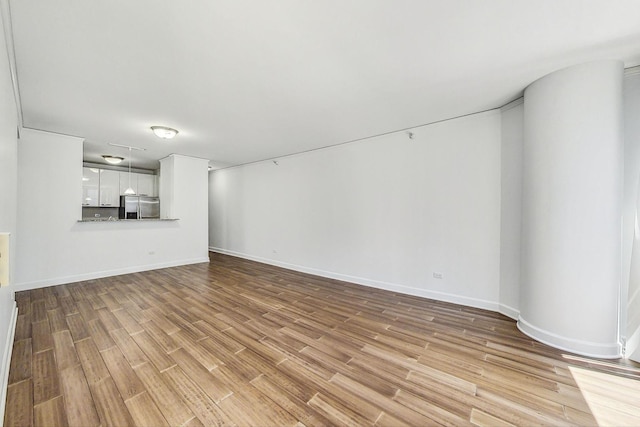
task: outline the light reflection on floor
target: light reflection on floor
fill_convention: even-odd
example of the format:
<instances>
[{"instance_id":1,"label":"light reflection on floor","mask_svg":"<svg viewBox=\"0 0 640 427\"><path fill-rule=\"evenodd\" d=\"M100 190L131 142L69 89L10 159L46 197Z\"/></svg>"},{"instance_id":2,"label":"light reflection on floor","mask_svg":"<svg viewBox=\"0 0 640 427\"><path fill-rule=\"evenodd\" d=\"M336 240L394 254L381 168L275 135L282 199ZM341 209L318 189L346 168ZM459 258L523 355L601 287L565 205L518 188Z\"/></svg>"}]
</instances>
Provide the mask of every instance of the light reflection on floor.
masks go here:
<instances>
[{"instance_id":1,"label":"light reflection on floor","mask_svg":"<svg viewBox=\"0 0 640 427\"><path fill-rule=\"evenodd\" d=\"M619 376L595 370L569 365L568 367L575 381L599 426L631 426L636 427L640 426L640 380Z\"/></svg>"}]
</instances>

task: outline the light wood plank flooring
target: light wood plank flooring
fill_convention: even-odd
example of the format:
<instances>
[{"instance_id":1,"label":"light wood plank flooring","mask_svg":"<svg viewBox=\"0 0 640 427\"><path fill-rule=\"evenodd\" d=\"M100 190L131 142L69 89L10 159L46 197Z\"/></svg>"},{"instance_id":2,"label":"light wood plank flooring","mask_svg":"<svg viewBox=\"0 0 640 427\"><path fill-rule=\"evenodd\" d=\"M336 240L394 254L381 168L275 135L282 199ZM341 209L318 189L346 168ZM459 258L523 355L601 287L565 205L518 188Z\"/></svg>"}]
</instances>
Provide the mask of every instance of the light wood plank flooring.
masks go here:
<instances>
[{"instance_id":1,"label":"light wood plank flooring","mask_svg":"<svg viewBox=\"0 0 640 427\"><path fill-rule=\"evenodd\" d=\"M298 273L214 253L210 263L126 275L17 293L19 313L11 364L5 426L237 425L242 426L333 425L366 426L487 425L640 425L640 365L622 361L602 361L570 355L535 342L518 332L514 321L496 313L373 289Z\"/></svg>"}]
</instances>

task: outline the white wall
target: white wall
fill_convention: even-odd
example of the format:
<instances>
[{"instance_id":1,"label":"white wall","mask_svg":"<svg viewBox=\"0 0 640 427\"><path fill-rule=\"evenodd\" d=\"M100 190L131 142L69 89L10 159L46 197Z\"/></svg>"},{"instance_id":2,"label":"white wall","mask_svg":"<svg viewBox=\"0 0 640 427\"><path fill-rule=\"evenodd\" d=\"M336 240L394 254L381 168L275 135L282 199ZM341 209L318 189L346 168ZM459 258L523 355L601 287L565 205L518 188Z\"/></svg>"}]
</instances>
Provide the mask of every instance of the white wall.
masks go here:
<instances>
[{"instance_id":1,"label":"white wall","mask_svg":"<svg viewBox=\"0 0 640 427\"><path fill-rule=\"evenodd\" d=\"M524 133L524 102L521 98L502 108L501 149L501 222L500 245L500 312L517 320L519 313L521 245L522 201L522 156Z\"/></svg>"},{"instance_id":2,"label":"white wall","mask_svg":"<svg viewBox=\"0 0 640 427\"><path fill-rule=\"evenodd\" d=\"M640 362L640 229L636 228L640 209L639 184L640 174L640 66L629 71L624 80L624 116L625 120L624 165L623 222L621 316L621 334L627 341L627 355Z\"/></svg>"},{"instance_id":3,"label":"white wall","mask_svg":"<svg viewBox=\"0 0 640 427\"><path fill-rule=\"evenodd\" d=\"M165 201L160 205L166 207L165 218L179 218L185 233L190 236L189 240L198 258L208 258L208 160L173 154L161 160L161 177L162 181L160 199Z\"/></svg>"},{"instance_id":4,"label":"white wall","mask_svg":"<svg viewBox=\"0 0 640 427\"><path fill-rule=\"evenodd\" d=\"M14 99L10 70L6 49L4 28L2 19L0 19L0 232L6 232L11 233L11 243L9 254L2 254L10 258L10 280L12 280L15 272L16 247L17 183L17 111ZM0 287L0 416L3 420L7 382L16 310L13 294L13 285ZM0 9L4 10L5 4L0 4Z\"/></svg>"},{"instance_id":5,"label":"white wall","mask_svg":"<svg viewBox=\"0 0 640 427\"><path fill-rule=\"evenodd\" d=\"M401 132L361 142L278 159L278 167L269 161L210 173L210 244L213 250L312 273L403 292L494 309L516 319L525 307L525 323L533 309L543 332L538 338L551 344L587 354L614 357L619 353L617 330L619 319L621 335L628 334L628 350L640 359L640 248L627 296L636 214L640 153L640 72L627 73L624 82L624 166L620 157L620 123L621 103L596 92L605 86L620 94L620 68L614 74L604 78L603 83L578 90L587 100L565 102L558 98L563 89L585 84L581 72L564 78L549 94L550 109L556 111L548 124L529 122L529 130L542 133L589 110L596 111L597 130L584 135L579 127L565 136L577 143L577 153L570 153L561 145L541 143L542 153L529 153L529 168L541 159L536 155L548 156L550 168L537 166L538 177L529 179L528 185L549 187L523 205L524 103L519 100L501 109L501 121L490 115L449 121L415 130L416 139L411 141ZM523 246L531 244L541 230L531 222L531 210L546 211L556 209L547 219L567 223L557 231L560 240L543 251L555 255L559 249L576 253L587 247L595 248L594 257L560 271L536 270L544 280L533 285L531 258L524 262ZM566 233L602 214L601 205L588 204L603 187L603 173L614 187L604 191L611 208L597 221L603 240L595 245L588 244L590 230L567 238ZM581 181L580 197L586 195L587 207L570 213L561 200L572 200L577 195L558 196L558 185L565 179ZM614 145L591 157L581 144L599 144L593 136L607 127L603 121L613 122ZM482 261L486 267L476 287L471 277L480 270L470 257L470 244L480 249L484 231L488 251ZM499 223L497 252L495 228L484 228L482 220L474 230L461 214L470 211L484 218L489 211ZM499 132L478 132L475 142L473 126L483 126L490 122L500 127ZM606 260L609 278L594 279L594 269ZM599 313L593 324L581 320L585 313ZM491 147L479 157L469 147ZM443 271L445 280L433 279L432 271ZM528 241L523 242L523 217L527 218L526 234ZM486 173L486 182L468 179ZM620 319L615 315L620 294ZM618 262L622 267L622 274L612 267ZM580 276L580 280L570 279L566 274ZM471 183L466 187L458 184L465 180ZM624 195L621 187L624 168ZM472 166L460 161L476 161Z\"/></svg>"},{"instance_id":6,"label":"white wall","mask_svg":"<svg viewBox=\"0 0 640 427\"><path fill-rule=\"evenodd\" d=\"M31 288L183 264L208 261L206 235L207 207L189 212L185 212L180 221L170 222L141 221L126 222L77 223L81 213L82 139L25 129L19 142L18 197L18 225L19 241L15 280L19 288ZM180 181L175 187L186 196L201 197L206 201L207 187L206 163L190 182ZM197 158L196 166L203 162Z\"/></svg>"},{"instance_id":7,"label":"white wall","mask_svg":"<svg viewBox=\"0 0 640 427\"><path fill-rule=\"evenodd\" d=\"M622 271L620 301L620 333L622 338L627 340L627 355L640 361L640 230L636 235L636 211L640 212L640 197L638 197L640 173L640 120L636 119L640 116L640 66L626 71L624 79L623 97L624 101L624 173L622 249ZM502 185L501 208L501 258L500 311L505 314L516 318L519 310L520 276L520 261L522 182L522 149L524 134L523 121L524 109L522 99L502 108ZM635 261L632 265L632 251ZM634 274L629 274L633 268Z\"/></svg>"},{"instance_id":8,"label":"white wall","mask_svg":"<svg viewBox=\"0 0 640 427\"><path fill-rule=\"evenodd\" d=\"M210 244L214 250L321 275L402 292L498 310L500 270L500 111L492 111L413 129L414 140L403 131L358 142L278 159L278 165L268 161L216 171L210 174ZM444 279L433 278L433 272L442 272Z\"/></svg>"},{"instance_id":9,"label":"white wall","mask_svg":"<svg viewBox=\"0 0 640 427\"><path fill-rule=\"evenodd\" d=\"M159 176L159 195L162 202L160 206L160 216L163 218L178 218L172 212L175 206L173 194L174 188L173 182L174 180L174 158L170 156L159 161L161 166Z\"/></svg>"},{"instance_id":10,"label":"white wall","mask_svg":"<svg viewBox=\"0 0 640 427\"><path fill-rule=\"evenodd\" d=\"M519 328L530 336L559 348L596 357L617 357L620 350L618 344L618 310L621 263L622 161L623 137L622 116L623 64L616 61L603 61L574 66L548 75L530 85L524 95L524 125L522 231L522 273Z\"/></svg>"}]
</instances>

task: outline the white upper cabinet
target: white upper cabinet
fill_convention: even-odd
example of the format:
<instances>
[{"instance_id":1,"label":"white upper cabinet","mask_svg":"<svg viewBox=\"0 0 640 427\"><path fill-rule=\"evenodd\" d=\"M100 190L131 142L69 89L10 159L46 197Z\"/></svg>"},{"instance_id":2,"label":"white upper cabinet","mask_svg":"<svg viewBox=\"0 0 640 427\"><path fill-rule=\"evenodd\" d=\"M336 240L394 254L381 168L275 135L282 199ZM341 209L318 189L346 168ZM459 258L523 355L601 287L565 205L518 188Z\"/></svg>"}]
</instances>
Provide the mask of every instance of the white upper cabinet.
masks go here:
<instances>
[{"instance_id":1,"label":"white upper cabinet","mask_svg":"<svg viewBox=\"0 0 640 427\"><path fill-rule=\"evenodd\" d=\"M99 198L100 176L100 169L83 167L82 186L82 206L99 206Z\"/></svg>"},{"instance_id":2,"label":"white upper cabinet","mask_svg":"<svg viewBox=\"0 0 640 427\"><path fill-rule=\"evenodd\" d=\"M100 189L99 198L101 207L119 207L119 191L120 173L116 171L106 170L100 170Z\"/></svg>"},{"instance_id":3,"label":"white upper cabinet","mask_svg":"<svg viewBox=\"0 0 640 427\"><path fill-rule=\"evenodd\" d=\"M130 187L134 190L136 195L158 197L158 176L149 174L131 173L104 169L83 167L82 186L83 190L82 195L82 207L119 207L120 201L120 195L124 195L125 190Z\"/></svg>"},{"instance_id":4,"label":"white upper cabinet","mask_svg":"<svg viewBox=\"0 0 640 427\"><path fill-rule=\"evenodd\" d=\"M138 195L143 196L155 196L158 194L155 190L155 176L146 174L137 174Z\"/></svg>"},{"instance_id":5,"label":"white upper cabinet","mask_svg":"<svg viewBox=\"0 0 640 427\"><path fill-rule=\"evenodd\" d=\"M131 173L130 184L129 183L129 172L120 172L119 194L124 196L124 192L130 185L137 195L144 196L151 196L158 197L158 183L157 176L155 175L136 173Z\"/></svg>"}]
</instances>

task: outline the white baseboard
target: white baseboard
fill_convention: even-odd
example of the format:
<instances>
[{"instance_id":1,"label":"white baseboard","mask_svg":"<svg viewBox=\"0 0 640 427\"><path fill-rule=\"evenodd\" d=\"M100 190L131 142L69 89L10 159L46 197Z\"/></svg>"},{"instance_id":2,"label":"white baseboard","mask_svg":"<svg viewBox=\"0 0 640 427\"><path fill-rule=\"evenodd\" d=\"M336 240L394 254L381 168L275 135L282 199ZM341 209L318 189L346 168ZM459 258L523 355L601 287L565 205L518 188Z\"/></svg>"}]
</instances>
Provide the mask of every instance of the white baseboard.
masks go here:
<instances>
[{"instance_id":1,"label":"white baseboard","mask_svg":"<svg viewBox=\"0 0 640 427\"><path fill-rule=\"evenodd\" d=\"M13 347L13 343L15 335L15 331L18 313L17 303L14 300L6 342L4 348L4 355L0 369L0 427L3 425L5 408L6 403L9 374L10 365Z\"/></svg>"},{"instance_id":2,"label":"white baseboard","mask_svg":"<svg viewBox=\"0 0 640 427\"><path fill-rule=\"evenodd\" d=\"M14 284L15 292L26 290L71 283L108 277L139 272L179 266L200 263L209 263L208 257L199 258L180 260L163 263L129 267L125 268L100 271L83 274L59 277L24 283L18 283Z\"/></svg>"},{"instance_id":3,"label":"white baseboard","mask_svg":"<svg viewBox=\"0 0 640 427\"><path fill-rule=\"evenodd\" d=\"M519 310L516 309L505 304L500 303L502 304L499 304L499 312L510 318L514 320L518 320L519 316Z\"/></svg>"},{"instance_id":4,"label":"white baseboard","mask_svg":"<svg viewBox=\"0 0 640 427\"><path fill-rule=\"evenodd\" d=\"M578 354L589 357L608 359L616 359L621 357L621 349L620 344L616 342L608 343L597 343L574 339L562 336L532 325L520 316L517 323L518 329L526 335L538 341L558 349Z\"/></svg>"},{"instance_id":5,"label":"white baseboard","mask_svg":"<svg viewBox=\"0 0 640 427\"><path fill-rule=\"evenodd\" d=\"M498 311L499 304L496 302L453 294L416 288L398 284L385 282L317 269L254 256L242 253L214 247L209 247L210 251L254 261L287 269L357 284L404 294L426 298L494 311Z\"/></svg>"}]
</instances>

